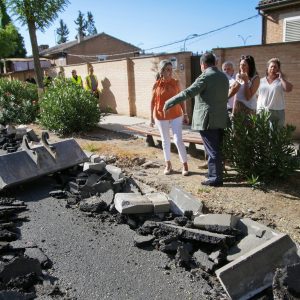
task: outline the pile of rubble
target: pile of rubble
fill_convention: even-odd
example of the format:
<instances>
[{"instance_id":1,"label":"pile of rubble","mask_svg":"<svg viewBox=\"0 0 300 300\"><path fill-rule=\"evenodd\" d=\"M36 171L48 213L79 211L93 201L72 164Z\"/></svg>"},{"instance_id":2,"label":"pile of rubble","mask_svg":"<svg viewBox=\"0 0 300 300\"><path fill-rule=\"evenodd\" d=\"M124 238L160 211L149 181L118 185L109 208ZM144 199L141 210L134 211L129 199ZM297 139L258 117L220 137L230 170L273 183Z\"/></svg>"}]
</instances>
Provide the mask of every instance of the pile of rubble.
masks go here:
<instances>
[{"instance_id":1,"label":"pile of rubble","mask_svg":"<svg viewBox=\"0 0 300 300\"><path fill-rule=\"evenodd\" d=\"M24 135L21 148L16 152L0 156L0 189L7 188L51 173L60 187L50 192L51 197L67 200L67 207L78 208L90 216L99 217L100 220L128 224L136 233L133 243L139 248L154 249L164 252L172 259L164 268L182 267L205 278L213 285L214 278L218 279L229 297L233 299L248 299L272 286L275 299L295 299L300 296L299 283L300 262L298 248L288 235L280 233L249 219L223 214L203 214L203 203L186 192L174 187L169 194L162 193L124 174L121 169L114 165L115 158L84 153L75 140L69 139L52 144L48 144L48 133L43 133L42 144L30 146L28 137ZM10 256L6 260L2 259L0 270L0 279L4 291L13 278L6 277L8 273L4 267L11 263L14 267L14 259ZM23 253L37 251L35 247L26 247L22 245L22 250L17 247L22 263L26 266L28 258ZM43 274L39 268L32 271L38 278ZM216 298L221 298L222 292L216 291ZM17 277L23 277L28 274L18 273ZM38 268L35 261L34 268ZM41 253L35 256L42 257Z\"/></svg>"},{"instance_id":2,"label":"pile of rubble","mask_svg":"<svg viewBox=\"0 0 300 300\"><path fill-rule=\"evenodd\" d=\"M229 296L233 299L248 299L273 285L273 295L286 295L292 299L300 296L300 290L291 278L300 278L300 261L297 246L288 235L277 232L261 224L246 218L242 219L232 215L224 214L203 214L203 204L188 193L176 187L168 194L156 191L131 178L124 175L121 169L111 164L114 159L91 154L90 161L59 174L57 178L64 188L53 191L49 194L57 198L66 198L68 207L79 207L80 210L93 216L103 215L103 220L110 219L113 215L116 222L128 224L136 233L133 243L139 248L154 249L164 252L172 258L169 265L165 266L166 270L175 267L182 267L195 273L196 269L206 272L209 278L216 276ZM286 278L282 280L284 272Z\"/></svg>"},{"instance_id":3,"label":"pile of rubble","mask_svg":"<svg viewBox=\"0 0 300 300\"><path fill-rule=\"evenodd\" d=\"M20 227L22 223L28 221L27 216L22 216L22 212L26 211L26 206L24 202L13 198L1 197L0 200L0 299L33 299L38 296L50 296L65 295L54 282L53 278L46 272L53 264L40 248L35 244L31 242L26 242L18 240L21 234Z\"/></svg>"}]
</instances>

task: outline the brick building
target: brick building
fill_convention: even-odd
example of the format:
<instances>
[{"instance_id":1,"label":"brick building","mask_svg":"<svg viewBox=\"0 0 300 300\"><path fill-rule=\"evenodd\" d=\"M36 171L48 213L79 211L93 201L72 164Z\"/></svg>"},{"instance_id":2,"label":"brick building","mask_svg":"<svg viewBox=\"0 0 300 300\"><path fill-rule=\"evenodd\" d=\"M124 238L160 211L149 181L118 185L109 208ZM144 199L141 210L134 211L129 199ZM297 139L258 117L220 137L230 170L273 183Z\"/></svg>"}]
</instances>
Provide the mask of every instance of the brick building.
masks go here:
<instances>
[{"instance_id":1,"label":"brick building","mask_svg":"<svg viewBox=\"0 0 300 300\"><path fill-rule=\"evenodd\" d=\"M266 44L275 43L285 42L300 41L300 0L261 0L256 8L262 16L262 44Z\"/></svg>"},{"instance_id":2,"label":"brick building","mask_svg":"<svg viewBox=\"0 0 300 300\"><path fill-rule=\"evenodd\" d=\"M124 58L138 56L141 49L135 46L111 36L103 32L92 36L81 37L76 40L57 45L47 49L40 49L40 56L51 59L54 65L59 66L64 66L72 64L76 64L86 62L92 62Z\"/></svg>"}]
</instances>

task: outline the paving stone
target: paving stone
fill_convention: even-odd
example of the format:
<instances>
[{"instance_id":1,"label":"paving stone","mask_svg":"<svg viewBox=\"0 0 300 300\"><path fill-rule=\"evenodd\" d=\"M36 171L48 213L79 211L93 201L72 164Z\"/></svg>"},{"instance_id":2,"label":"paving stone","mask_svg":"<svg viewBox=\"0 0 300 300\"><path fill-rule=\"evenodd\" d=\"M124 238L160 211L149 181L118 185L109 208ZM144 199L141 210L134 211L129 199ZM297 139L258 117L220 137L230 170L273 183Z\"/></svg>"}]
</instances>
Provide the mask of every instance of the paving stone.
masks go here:
<instances>
[{"instance_id":1,"label":"paving stone","mask_svg":"<svg viewBox=\"0 0 300 300\"><path fill-rule=\"evenodd\" d=\"M206 215L202 215L195 217L194 222L193 220L194 227L214 232L222 233L226 234L230 234L234 233L235 230L236 232L236 226L238 219L238 218L233 215L229 214L204 214Z\"/></svg>"},{"instance_id":2,"label":"paving stone","mask_svg":"<svg viewBox=\"0 0 300 300\"><path fill-rule=\"evenodd\" d=\"M277 235L263 244L251 250L246 254L227 264L220 269L216 270L216 274L223 287L231 299L248 299L254 296L258 293L272 285L272 282L276 268L280 268L286 265L298 263L300 259L297 253L297 248L295 244L288 235L278 234Z\"/></svg>"},{"instance_id":3,"label":"paving stone","mask_svg":"<svg viewBox=\"0 0 300 300\"><path fill-rule=\"evenodd\" d=\"M124 174L123 174L121 169L113 165L108 164L107 166L106 164L106 169L112 176L115 181L116 181L124 177Z\"/></svg>"},{"instance_id":4,"label":"paving stone","mask_svg":"<svg viewBox=\"0 0 300 300\"><path fill-rule=\"evenodd\" d=\"M4 263L0 262L0 278L4 283L8 283L11 279L21 276L23 276L27 275L31 273L35 273L38 277L42 275L42 271L41 266L38 260L36 259L29 258L23 257L18 257L7 263Z\"/></svg>"},{"instance_id":5,"label":"paving stone","mask_svg":"<svg viewBox=\"0 0 300 300\"><path fill-rule=\"evenodd\" d=\"M98 162L100 163L85 162L83 166L83 171L85 172L94 173L92 172L99 173L100 173L104 171L106 166L106 163L103 161Z\"/></svg>"},{"instance_id":6,"label":"paving stone","mask_svg":"<svg viewBox=\"0 0 300 300\"><path fill-rule=\"evenodd\" d=\"M266 242L266 238L260 238L253 234L249 234L228 250L227 260L230 262L244 255L251 250L254 249L259 246Z\"/></svg>"},{"instance_id":7,"label":"paving stone","mask_svg":"<svg viewBox=\"0 0 300 300\"><path fill-rule=\"evenodd\" d=\"M166 194L162 192L157 192L155 193L150 193L146 194L146 196L152 203L154 207L154 214L159 213L169 212L170 210L170 205L169 200L167 194Z\"/></svg>"},{"instance_id":8,"label":"paving stone","mask_svg":"<svg viewBox=\"0 0 300 300\"><path fill-rule=\"evenodd\" d=\"M117 193L114 200L115 206L118 212L125 214L149 213L153 212L153 205L151 201L145 196L139 195L140 194L128 193Z\"/></svg>"},{"instance_id":9,"label":"paving stone","mask_svg":"<svg viewBox=\"0 0 300 300\"><path fill-rule=\"evenodd\" d=\"M181 238L188 240L195 241L197 241L214 245L220 245L231 244L235 241L235 237L227 235L219 234L197 229L182 227L178 226L165 222L160 222L158 223L161 228L165 230L169 230L171 232L175 232L181 236Z\"/></svg>"},{"instance_id":10,"label":"paving stone","mask_svg":"<svg viewBox=\"0 0 300 300\"><path fill-rule=\"evenodd\" d=\"M253 234L257 236L258 237L263 237L267 240L272 238L278 234L279 233L266 226L258 222L252 220L248 218L243 218L239 220L238 221L236 225L236 226L239 231L241 231L244 236L251 234Z\"/></svg>"},{"instance_id":11,"label":"paving stone","mask_svg":"<svg viewBox=\"0 0 300 300\"><path fill-rule=\"evenodd\" d=\"M170 203L170 208L173 213L179 215L185 215L191 211L194 216L202 213L203 205L203 203L199 200L194 197L190 194L184 191L177 187L173 187L169 195Z\"/></svg>"}]
</instances>

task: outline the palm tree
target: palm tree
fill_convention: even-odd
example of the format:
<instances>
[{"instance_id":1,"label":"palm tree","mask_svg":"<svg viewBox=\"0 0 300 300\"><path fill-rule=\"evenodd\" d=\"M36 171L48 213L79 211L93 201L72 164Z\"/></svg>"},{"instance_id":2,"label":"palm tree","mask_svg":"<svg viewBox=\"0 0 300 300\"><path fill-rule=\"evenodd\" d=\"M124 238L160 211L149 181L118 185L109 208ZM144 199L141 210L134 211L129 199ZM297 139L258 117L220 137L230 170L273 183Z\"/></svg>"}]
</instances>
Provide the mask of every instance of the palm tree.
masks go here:
<instances>
[{"instance_id":1,"label":"palm tree","mask_svg":"<svg viewBox=\"0 0 300 300\"><path fill-rule=\"evenodd\" d=\"M57 17L59 12L63 11L69 2L68 0L8 0L7 3L11 10L16 14L23 25L27 25L30 37L34 62L34 67L35 69L38 87L41 89L43 88L42 72L39 57L38 42L37 44L36 30L40 30L43 32Z\"/></svg>"}]
</instances>

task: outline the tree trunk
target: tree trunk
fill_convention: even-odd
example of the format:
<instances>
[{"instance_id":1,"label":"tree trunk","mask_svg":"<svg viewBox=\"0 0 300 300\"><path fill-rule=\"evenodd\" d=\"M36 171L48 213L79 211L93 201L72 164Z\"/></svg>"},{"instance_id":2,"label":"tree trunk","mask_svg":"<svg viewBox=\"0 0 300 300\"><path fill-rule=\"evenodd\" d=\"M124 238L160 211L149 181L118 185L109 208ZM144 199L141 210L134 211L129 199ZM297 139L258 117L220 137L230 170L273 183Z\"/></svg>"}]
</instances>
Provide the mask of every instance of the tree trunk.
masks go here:
<instances>
[{"instance_id":1,"label":"tree trunk","mask_svg":"<svg viewBox=\"0 0 300 300\"><path fill-rule=\"evenodd\" d=\"M36 75L37 83L39 89L43 89L43 84L42 71L40 62L39 58L39 54L37 40L36 33L36 29L34 21L28 20L28 27L31 43L32 47L32 51L34 62L34 67Z\"/></svg>"}]
</instances>

